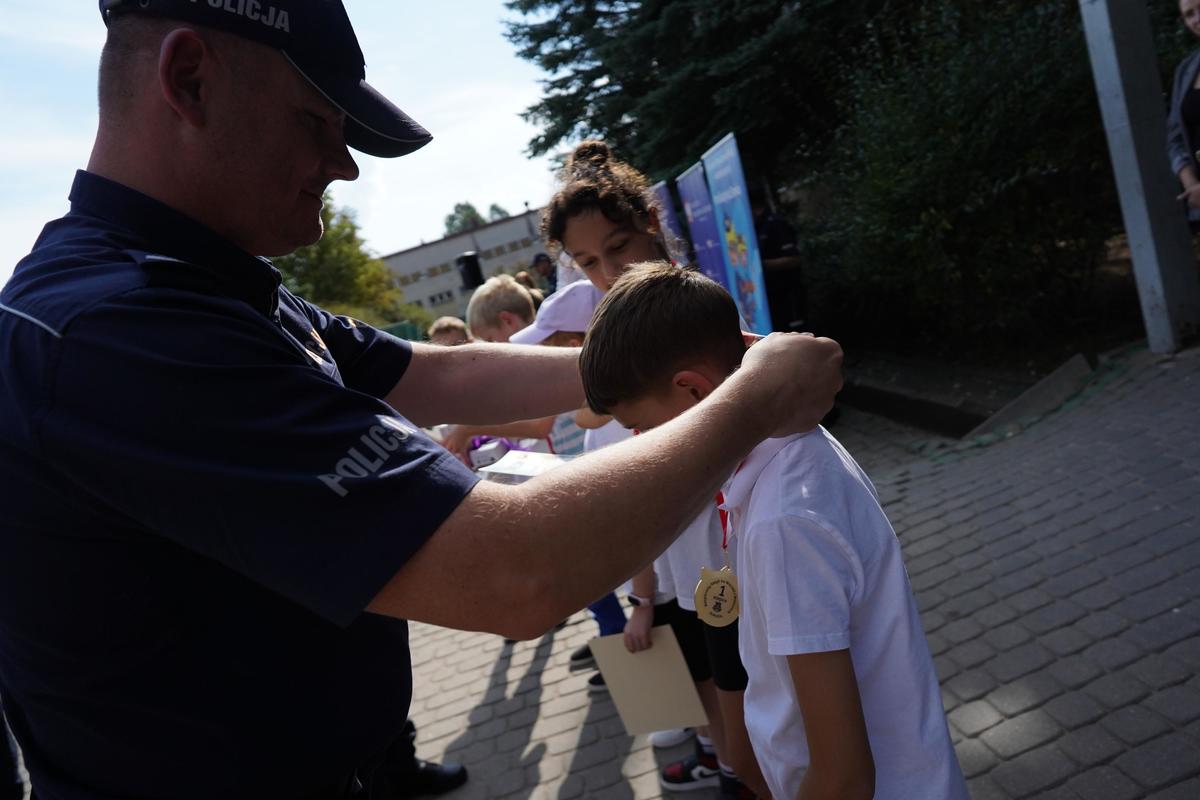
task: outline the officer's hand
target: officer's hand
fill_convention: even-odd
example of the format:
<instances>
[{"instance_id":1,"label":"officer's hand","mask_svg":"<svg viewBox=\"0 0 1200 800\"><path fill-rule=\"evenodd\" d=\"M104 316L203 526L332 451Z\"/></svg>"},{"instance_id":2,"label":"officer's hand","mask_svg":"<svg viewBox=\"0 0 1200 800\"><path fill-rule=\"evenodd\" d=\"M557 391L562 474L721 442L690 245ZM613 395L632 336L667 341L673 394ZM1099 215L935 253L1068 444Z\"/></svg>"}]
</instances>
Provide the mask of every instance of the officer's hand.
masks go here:
<instances>
[{"instance_id":1,"label":"officer's hand","mask_svg":"<svg viewBox=\"0 0 1200 800\"><path fill-rule=\"evenodd\" d=\"M735 379L751 396L754 409L750 413L765 420L771 437L780 437L813 429L833 406L834 398L842 386L841 366L843 353L839 344L831 339L796 333L773 333L750 346Z\"/></svg>"}]
</instances>

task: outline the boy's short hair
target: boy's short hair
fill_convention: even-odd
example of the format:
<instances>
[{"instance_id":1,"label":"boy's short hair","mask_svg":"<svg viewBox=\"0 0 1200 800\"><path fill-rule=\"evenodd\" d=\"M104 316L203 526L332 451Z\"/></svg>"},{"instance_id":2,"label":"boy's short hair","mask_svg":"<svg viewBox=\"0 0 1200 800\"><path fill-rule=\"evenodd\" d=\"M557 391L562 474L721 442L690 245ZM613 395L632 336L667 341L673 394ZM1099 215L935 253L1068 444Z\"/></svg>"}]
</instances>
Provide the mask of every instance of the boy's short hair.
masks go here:
<instances>
[{"instance_id":1,"label":"boy's short hair","mask_svg":"<svg viewBox=\"0 0 1200 800\"><path fill-rule=\"evenodd\" d=\"M464 341L469 340L469 336L466 324L461 319L450 316L444 316L435 320L429 328L427 334L431 339L435 336L443 334L459 334Z\"/></svg>"},{"instance_id":2,"label":"boy's short hair","mask_svg":"<svg viewBox=\"0 0 1200 800\"><path fill-rule=\"evenodd\" d=\"M468 326L472 329L497 327L500 323L500 312L508 312L517 316L526 324L532 323L535 315L535 306L529 291L508 274L500 274L487 280L475 290L468 304L466 315Z\"/></svg>"},{"instance_id":3,"label":"boy's short hair","mask_svg":"<svg viewBox=\"0 0 1200 800\"><path fill-rule=\"evenodd\" d=\"M694 269L676 267L663 260L633 265L614 284L596 310L580 356L580 370L589 407L597 413L608 414L615 405L665 390L675 372L699 363L707 363L727 374L739 365L745 351L740 315L732 298L724 288Z\"/></svg>"}]
</instances>

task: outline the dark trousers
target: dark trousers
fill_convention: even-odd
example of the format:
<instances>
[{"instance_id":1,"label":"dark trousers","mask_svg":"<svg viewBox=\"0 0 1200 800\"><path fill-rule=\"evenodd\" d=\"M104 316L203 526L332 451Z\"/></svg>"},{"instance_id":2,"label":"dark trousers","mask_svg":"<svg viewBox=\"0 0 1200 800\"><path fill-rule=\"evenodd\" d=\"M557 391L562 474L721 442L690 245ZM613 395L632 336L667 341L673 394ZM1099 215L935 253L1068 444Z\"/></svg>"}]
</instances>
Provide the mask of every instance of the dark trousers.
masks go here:
<instances>
[{"instance_id":1,"label":"dark trousers","mask_svg":"<svg viewBox=\"0 0 1200 800\"><path fill-rule=\"evenodd\" d=\"M4 741L0 743L0 800L24 800L24 786L18 771L18 751L1 713L0 714L0 727Z\"/></svg>"},{"instance_id":2,"label":"dark trousers","mask_svg":"<svg viewBox=\"0 0 1200 800\"><path fill-rule=\"evenodd\" d=\"M356 800L383 800L400 795L399 789L408 785L418 769L415 747L416 725L409 718L403 727L401 733L386 750L362 769L358 775L352 776L339 786L316 794L314 798L344 798ZM24 785L20 778L17 766L17 748L0 713L0 726L3 730L5 742L0 744L0 800L24 800ZM38 800L34 794L30 800Z\"/></svg>"},{"instance_id":3,"label":"dark trousers","mask_svg":"<svg viewBox=\"0 0 1200 800\"><path fill-rule=\"evenodd\" d=\"M406 796L405 788L410 785L418 770L415 747L416 726L409 718L405 723L399 736L381 753L372 758L355 773L331 791L323 791L313 795L313 800L322 800L336 798L340 800L388 800L392 798Z\"/></svg>"}]
</instances>

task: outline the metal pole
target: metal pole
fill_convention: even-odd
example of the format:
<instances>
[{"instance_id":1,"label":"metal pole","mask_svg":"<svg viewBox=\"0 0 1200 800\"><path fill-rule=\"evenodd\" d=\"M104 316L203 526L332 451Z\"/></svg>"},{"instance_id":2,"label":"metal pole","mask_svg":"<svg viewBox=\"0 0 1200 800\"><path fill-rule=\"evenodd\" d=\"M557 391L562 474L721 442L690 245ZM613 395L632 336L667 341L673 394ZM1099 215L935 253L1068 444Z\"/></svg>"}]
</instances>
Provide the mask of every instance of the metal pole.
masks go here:
<instances>
[{"instance_id":1,"label":"metal pole","mask_svg":"<svg viewBox=\"0 0 1200 800\"><path fill-rule=\"evenodd\" d=\"M1182 190L1171 173L1165 151L1166 126L1151 27L1145 3L1124 0L1079 0L1086 38L1131 252L1149 345L1152 352L1169 353L1179 350L1183 335L1200 327L1200 285L1186 221L1175 196Z\"/></svg>"}]
</instances>

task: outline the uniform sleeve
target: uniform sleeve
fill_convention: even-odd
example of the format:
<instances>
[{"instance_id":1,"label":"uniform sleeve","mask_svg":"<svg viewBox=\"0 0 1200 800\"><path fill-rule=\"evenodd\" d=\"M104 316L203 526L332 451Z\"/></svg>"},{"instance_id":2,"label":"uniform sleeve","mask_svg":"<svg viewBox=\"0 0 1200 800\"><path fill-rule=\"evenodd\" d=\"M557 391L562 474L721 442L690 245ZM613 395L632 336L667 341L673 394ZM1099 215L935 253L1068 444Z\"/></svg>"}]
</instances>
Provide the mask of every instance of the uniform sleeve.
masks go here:
<instances>
[{"instance_id":1,"label":"uniform sleeve","mask_svg":"<svg viewBox=\"0 0 1200 800\"><path fill-rule=\"evenodd\" d=\"M850 645L851 608L862 579L861 565L846 541L835 532L810 519L798 517L784 517L756 524L739 544L738 558L754 575L753 591L758 597L766 623L768 651L773 655L782 656L847 649Z\"/></svg>"},{"instance_id":2,"label":"uniform sleeve","mask_svg":"<svg viewBox=\"0 0 1200 800\"><path fill-rule=\"evenodd\" d=\"M404 374L411 360L412 348L409 342L347 316L333 314L289 293L288 299L298 304L306 313L337 363L346 386L382 399L391 390Z\"/></svg>"},{"instance_id":3,"label":"uniform sleeve","mask_svg":"<svg viewBox=\"0 0 1200 800\"><path fill-rule=\"evenodd\" d=\"M348 625L401 566L421 547L476 483L473 474L382 401L343 386L320 369L269 320L237 303L181 293L144 290L113 300L75 319L61 343L50 400L35 430L44 453L102 511L135 528L212 559L340 625Z\"/></svg>"}]
</instances>

